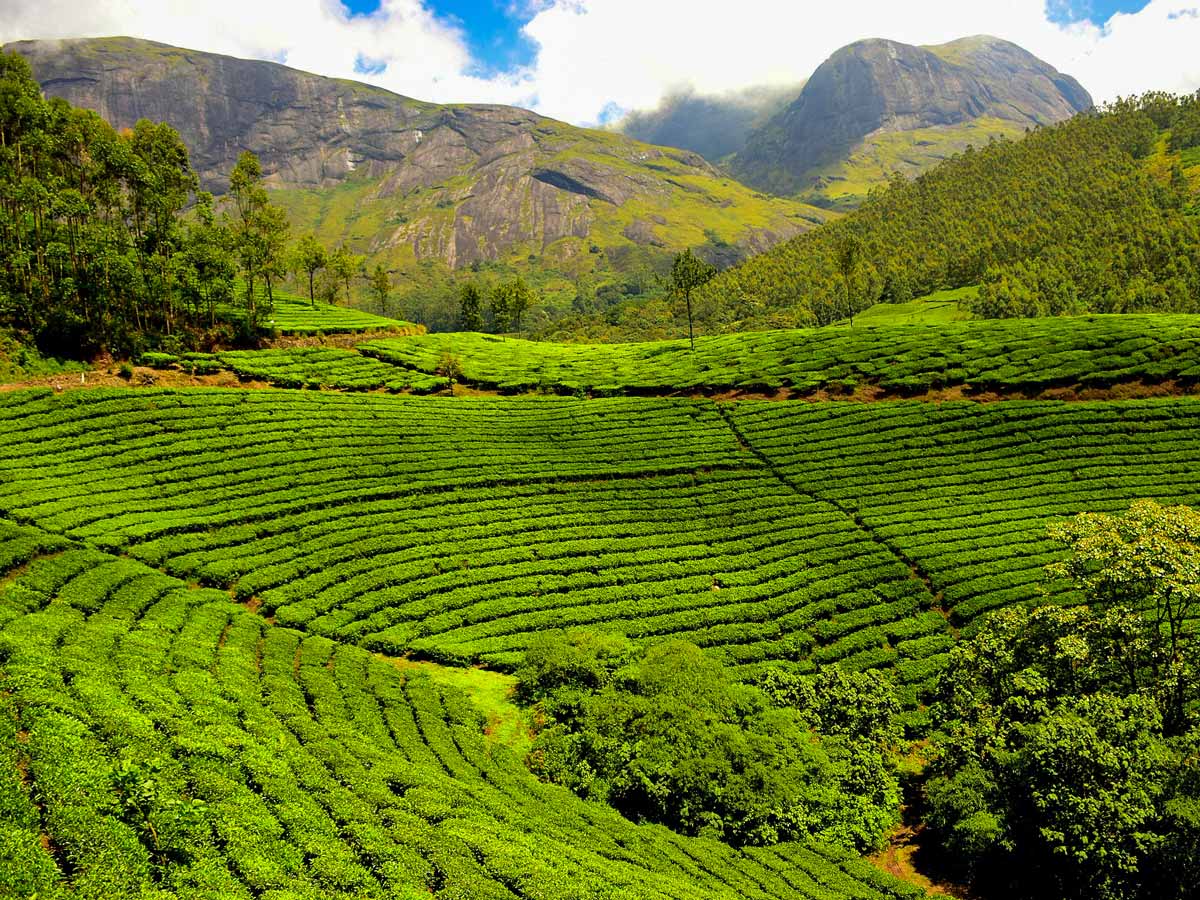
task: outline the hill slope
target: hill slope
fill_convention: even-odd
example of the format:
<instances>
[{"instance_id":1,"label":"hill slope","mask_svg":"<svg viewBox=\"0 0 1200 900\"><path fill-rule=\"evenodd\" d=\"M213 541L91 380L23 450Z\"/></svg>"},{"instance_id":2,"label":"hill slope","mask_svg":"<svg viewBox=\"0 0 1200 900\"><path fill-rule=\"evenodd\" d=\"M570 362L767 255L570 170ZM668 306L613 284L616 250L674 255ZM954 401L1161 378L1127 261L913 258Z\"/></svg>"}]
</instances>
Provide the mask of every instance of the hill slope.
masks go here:
<instances>
[{"instance_id":1,"label":"hill slope","mask_svg":"<svg viewBox=\"0 0 1200 900\"><path fill-rule=\"evenodd\" d=\"M861 200L867 189L894 169L911 175L970 144L983 145L992 137L1017 136L1028 127L1058 122L1092 106L1091 96L1073 79L1061 73L1014 44L981 35L929 48L876 39L857 42L836 52L814 72L797 99L747 138L746 147L733 162L734 173L747 183L783 194L803 193L844 202Z\"/></svg>"},{"instance_id":2,"label":"hill slope","mask_svg":"<svg viewBox=\"0 0 1200 900\"><path fill-rule=\"evenodd\" d=\"M1177 155L1163 154L1163 131L1197 101L1152 96L1036 131L1020 141L1002 141L948 160L910 182L899 178L875 198L842 220L786 243L721 274L705 288L705 304L719 307L725 328L737 329L749 322L827 324L879 302L900 302L941 289L983 284L971 307L977 314L998 317L1086 312L1195 311L1200 291L1200 228L1187 211L1196 198Z\"/></svg>"},{"instance_id":3,"label":"hill slope","mask_svg":"<svg viewBox=\"0 0 1200 900\"><path fill-rule=\"evenodd\" d=\"M142 117L175 125L191 150L193 162L206 188L221 192L238 153L247 148L260 155L268 181L297 224L402 271L424 260L455 268L479 261L542 262L571 276L600 269L622 269L713 238L749 250L763 249L820 221L824 214L795 203L765 198L724 177L696 154L648 146L616 134L577 128L515 108L480 105L444 106L422 102L354 82L320 77L268 62L243 60L127 38L9 44L29 60L44 91L99 113L120 129Z\"/></svg>"}]
</instances>

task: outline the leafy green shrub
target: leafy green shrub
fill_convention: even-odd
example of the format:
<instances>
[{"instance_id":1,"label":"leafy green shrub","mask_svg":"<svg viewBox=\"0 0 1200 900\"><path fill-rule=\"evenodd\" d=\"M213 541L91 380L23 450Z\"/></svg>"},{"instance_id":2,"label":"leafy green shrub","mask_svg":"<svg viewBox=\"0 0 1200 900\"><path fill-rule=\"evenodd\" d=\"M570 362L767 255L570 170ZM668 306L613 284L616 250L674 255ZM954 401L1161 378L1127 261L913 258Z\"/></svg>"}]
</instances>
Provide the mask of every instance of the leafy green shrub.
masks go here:
<instances>
[{"instance_id":1,"label":"leafy green shrub","mask_svg":"<svg viewBox=\"0 0 1200 900\"><path fill-rule=\"evenodd\" d=\"M541 725L530 756L533 771L586 797L607 801L632 820L659 822L687 834L707 836L738 845L813 838L859 850L876 846L898 814L899 784L874 720L864 717L848 728L825 711L832 730L820 736L812 729L820 714L786 702L806 694L796 681L774 704L760 689L732 681L720 663L690 643L674 640L652 646L634 659L629 644L618 637L578 630L539 635L518 672L518 696L537 702ZM876 707L889 724L881 727L891 735L893 706L880 702Z\"/></svg>"},{"instance_id":2,"label":"leafy green shrub","mask_svg":"<svg viewBox=\"0 0 1200 900\"><path fill-rule=\"evenodd\" d=\"M139 361L141 365L148 366L158 369L168 369L173 367L180 363L180 357L173 354L157 351L151 351L142 354Z\"/></svg>"}]
</instances>

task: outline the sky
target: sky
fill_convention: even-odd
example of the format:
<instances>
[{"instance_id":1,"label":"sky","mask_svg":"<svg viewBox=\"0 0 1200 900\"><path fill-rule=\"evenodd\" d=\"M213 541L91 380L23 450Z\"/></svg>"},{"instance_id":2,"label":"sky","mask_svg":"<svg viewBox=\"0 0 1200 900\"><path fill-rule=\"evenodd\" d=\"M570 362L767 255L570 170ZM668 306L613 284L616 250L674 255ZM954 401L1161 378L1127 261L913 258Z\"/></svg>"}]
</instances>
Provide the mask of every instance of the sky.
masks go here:
<instances>
[{"instance_id":1,"label":"sky","mask_svg":"<svg viewBox=\"0 0 1200 900\"><path fill-rule=\"evenodd\" d=\"M991 34L1019 44L1082 83L1099 102L1152 89L1188 92L1200 89L1200 0L872 0L529 0L0 0L0 40L131 35L200 50L276 61L319 74L363 80L415 98L438 102L485 102L518 105L577 124L599 124L631 110L654 108L665 95L683 89L717 94L755 85L788 85L804 79L837 48L863 37L881 37L917 44L934 44L973 34Z\"/></svg>"}]
</instances>

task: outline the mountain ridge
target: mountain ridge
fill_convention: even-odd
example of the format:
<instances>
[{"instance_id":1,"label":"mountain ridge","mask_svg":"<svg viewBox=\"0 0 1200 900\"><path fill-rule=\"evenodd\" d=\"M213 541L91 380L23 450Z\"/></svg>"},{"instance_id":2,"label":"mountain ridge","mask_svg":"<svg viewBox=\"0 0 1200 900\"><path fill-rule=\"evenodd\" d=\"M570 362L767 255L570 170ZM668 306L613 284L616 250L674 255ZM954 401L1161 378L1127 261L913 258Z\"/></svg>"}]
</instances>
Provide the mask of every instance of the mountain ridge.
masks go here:
<instances>
[{"instance_id":1,"label":"mountain ridge","mask_svg":"<svg viewBox=\"0 0 1200 900\"><path fill-rule=\"evenodd\" d=\"M344 243L399 272L430 262L452 269L483 261L522 265L534 260L569 278L648 265L673 251L714 241L744 255L804 231L825 218L819 210L760 196L724 176L695 152L646 145L620 135L577 128L516 107L476 104L438 105L349 80L326 78L271 62L238 59L128 37L9 43L29 61L44 91L100 113L118 128L130 127L141 117L170 122L182 135L205 187L220 193L239 152L252 149L261 159L266 180L299 228L314 230L330 243Z\"/></svg>"}]
</instances>

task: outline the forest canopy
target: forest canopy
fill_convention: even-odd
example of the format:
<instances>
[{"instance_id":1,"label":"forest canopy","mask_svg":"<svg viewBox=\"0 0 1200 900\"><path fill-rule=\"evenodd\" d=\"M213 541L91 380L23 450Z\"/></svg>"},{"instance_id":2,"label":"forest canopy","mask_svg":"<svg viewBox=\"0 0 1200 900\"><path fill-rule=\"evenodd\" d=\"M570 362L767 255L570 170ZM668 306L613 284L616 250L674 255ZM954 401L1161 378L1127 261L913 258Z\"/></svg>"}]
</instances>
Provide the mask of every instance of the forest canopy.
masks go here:
<instances>
[{"instance_id":1,"label":"forest canopy","mask_svg":"<svg viewBox=\"0 0 1200 900\"><path fill-rule=\"evenodd\" d=\"M1193 195L1177 161L1172 162L1166 183L1152 175L1147 158L1161 150L1162 135L1171 131L1171 149L1193 145L1200 98L1152 94L1118 102L1054 126L1038 129L1018 141L1000 140L951 158L910 182L898 176L849 216L798 237L723 273L701 292L701 299L726 331L757 325L822 325L844 319L876 303L901 302L942 289L982 285L973 312L988 317L1055 315L1089 312L1200 311L1200 224L1188 211Z\"/></svg>"}]
</instances>

